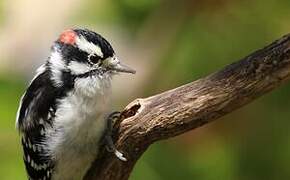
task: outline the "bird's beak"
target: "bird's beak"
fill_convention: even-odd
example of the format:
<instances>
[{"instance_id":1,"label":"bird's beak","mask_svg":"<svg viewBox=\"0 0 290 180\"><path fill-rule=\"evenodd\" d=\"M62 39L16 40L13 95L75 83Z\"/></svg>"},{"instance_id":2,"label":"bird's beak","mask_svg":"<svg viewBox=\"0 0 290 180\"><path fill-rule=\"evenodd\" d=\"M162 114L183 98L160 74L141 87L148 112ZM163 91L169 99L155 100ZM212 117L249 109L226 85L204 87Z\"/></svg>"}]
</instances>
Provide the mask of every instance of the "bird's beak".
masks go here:
<instances>
[{"instance_id":1,"label":"bird's beak","mask_svg":"<svg viewBox=\"0 0 290 180\"><path fill-rule=\"evenodd\" d=\"M115 65L114 65L112 69L118 72L130 73L134 74L137 72L135 70L128 66L124 64L119 63Z\"/></svg>"},{"instance_id":2,"label":"bird's beak","mask_svg":"<svg viewBox=\"0 0 290 180\"><path fill-rule=\"evenodd\" d=\"M136 73L136 71L130 67L126 65L121 63L117 58L118 57L113 57L109 59L108 58L107 65L108 69L113 70L117 72L131 73L134 74Z\"/></svg>"}]
</instances>

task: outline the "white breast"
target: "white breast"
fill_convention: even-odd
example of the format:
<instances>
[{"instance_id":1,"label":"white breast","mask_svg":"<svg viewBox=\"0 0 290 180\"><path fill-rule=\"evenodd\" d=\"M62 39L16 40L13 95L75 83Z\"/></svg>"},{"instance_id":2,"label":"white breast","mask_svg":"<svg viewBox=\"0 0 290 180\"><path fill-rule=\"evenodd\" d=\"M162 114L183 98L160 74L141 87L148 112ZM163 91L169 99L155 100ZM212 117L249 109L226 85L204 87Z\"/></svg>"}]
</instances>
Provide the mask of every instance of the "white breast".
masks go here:
<instances>
[{"instance_id":1,"label":"white breast","mask_svg":"<svg viewBox=\"0 0 290 180\"><path fill-rule=\"evenodd\" d=\"M77 79L75 83L74 91L70 92L67 97L59 101L59 105L56 114L54 125L55 128L50 131L47 145L49 150L48 153L56 159L55 172L53 176L53 180L57 179L67 180L82 179L92 162L96 156L100 139L103 134L106 125L105 116L109 111L110 105L110 95L111 91L110 78L109 76L103 76L101 77L92 77Z\"/></svg>"}]
</instances>

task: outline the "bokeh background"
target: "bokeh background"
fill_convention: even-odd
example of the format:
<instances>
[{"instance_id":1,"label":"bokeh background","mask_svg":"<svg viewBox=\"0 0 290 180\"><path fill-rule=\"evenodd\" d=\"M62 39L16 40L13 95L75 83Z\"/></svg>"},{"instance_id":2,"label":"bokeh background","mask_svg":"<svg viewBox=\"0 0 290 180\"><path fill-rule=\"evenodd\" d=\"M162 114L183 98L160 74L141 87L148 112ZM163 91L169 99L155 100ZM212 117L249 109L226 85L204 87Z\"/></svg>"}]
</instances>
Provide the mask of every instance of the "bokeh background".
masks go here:
<instances>
[{"instance_id":1,"label":"bokeh background","mask_svg":"<svg viewBox=\"0 0 290 180\"><path fill-rule=\"evenodd\" d=\"M14 127L15 117L19 99L33 75L36 68L46 60L52 43L63 29L71 27L85 27L100 33L110 41L121 59L139 72L135 76L123 75L114 78L114 109L121 109L129 102L138 97L146 97L195 80L219 69L228 64L240 59L255 50L261 48L281 36L290 32L290 0L129 0L52 0L48 1L30 0L0 0L0 180L7 180L26 179L18 134ZM290 179L290 82L282 87L266 95L252 103L219 120L200 128L175 138L153 144L138 162L130 179L135 180L164 180L187 179L210 180L258 180Z\"/></svg>"}]
</instances>

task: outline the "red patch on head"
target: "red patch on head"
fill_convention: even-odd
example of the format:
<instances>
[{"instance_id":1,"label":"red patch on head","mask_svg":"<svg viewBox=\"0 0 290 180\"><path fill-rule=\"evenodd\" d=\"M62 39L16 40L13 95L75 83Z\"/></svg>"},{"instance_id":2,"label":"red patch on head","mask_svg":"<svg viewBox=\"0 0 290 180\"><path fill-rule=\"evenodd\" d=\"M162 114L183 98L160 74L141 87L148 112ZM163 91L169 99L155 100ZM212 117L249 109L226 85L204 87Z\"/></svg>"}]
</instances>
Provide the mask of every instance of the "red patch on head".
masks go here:
<instances>
[{"instance_id":1,"label":"red patch on head","mask_svg":"<svg viewBox=\"0 0 290 180\"><path fill-rule=\"evenodd\" d=\"M75 44L76 39L77 35L76 32L72 31L74 30L69 29L64 31L63 31L60 36L59 39L59 41L65 44L69 44L71 45Z\"/></svg>"}]
</instances>

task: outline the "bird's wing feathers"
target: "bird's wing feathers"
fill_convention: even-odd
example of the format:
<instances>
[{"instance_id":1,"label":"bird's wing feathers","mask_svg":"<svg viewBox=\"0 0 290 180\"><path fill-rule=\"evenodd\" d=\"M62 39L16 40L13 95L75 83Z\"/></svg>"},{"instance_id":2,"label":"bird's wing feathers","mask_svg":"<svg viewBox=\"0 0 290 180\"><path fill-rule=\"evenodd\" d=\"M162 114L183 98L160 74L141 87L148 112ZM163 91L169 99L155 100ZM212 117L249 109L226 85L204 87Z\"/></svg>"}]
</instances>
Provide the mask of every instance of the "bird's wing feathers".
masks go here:
<instances>
[{"instance_id":1,"label":"bird's wing feathers","mask_svg":"<svg viewBox=\"0 0 290 180\"><path fill-rule=\"evenodd\" d=\"M30 180L34 180L43 179L49 180L50 179L53 167L53 162L52 162L50 157L47 156L43 150L42 146L38 142L34 140L31 137L23 135L25 136L22 136L22 143L24 155L23 157L27 173L28 176ZM40 142L43 137L44 136L39 136L39 138Z\"/></svg>"},{"instance_id":2,"label":"bird's wing feathers","mask_svg":"<svg viewBox=\"0 0 290 180\"><path fill-rule=\"evenodd\" d=\"M28 130L33 127L39 123L40 118L46 119L48 120L47 115L48 117L49 109L54 108L55 104L55 100L56 96L55 95L56 91L54 87L52 86L50 81L48 78L48 72L42 72L44 73L38 75L31 83L27 90L22 98L19 109L18 113L17 122L17 126L19 130L23 132Z\"/></svg>"},{"instance_id":3,"label":"bird's wing feathers","mask_svg":"<svg viewBox=\"0 0 290 180\"><path fill-rule=\"evenodd\" d=\"M32 82L23 97L20 106L18 114L17 125L21 133L22 137L22 143L24 154L24 159L26 170L30 180L39 179L44 179L48 180L51 176L51 172L53 168L53 163L50 158L44 150L43 145L45 138L45 128L49 128L49 127L53 122L54 117L55 97L55 92L56 92L52 86L50 86L50 82L47 78L46 72L41 73Z\"/></svg>"}]
</instances>

